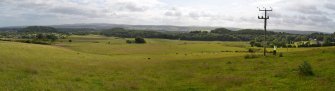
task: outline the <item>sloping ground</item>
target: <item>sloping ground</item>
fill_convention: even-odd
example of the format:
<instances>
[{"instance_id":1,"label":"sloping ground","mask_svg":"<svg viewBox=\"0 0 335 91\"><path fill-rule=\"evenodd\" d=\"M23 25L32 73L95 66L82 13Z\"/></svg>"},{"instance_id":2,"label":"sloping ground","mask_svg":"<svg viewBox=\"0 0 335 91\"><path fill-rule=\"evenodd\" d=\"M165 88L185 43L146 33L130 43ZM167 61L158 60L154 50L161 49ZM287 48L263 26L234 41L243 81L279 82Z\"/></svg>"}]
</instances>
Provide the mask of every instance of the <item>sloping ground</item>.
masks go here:
<instances>
[{"instance_id":1,"label":"sloping ground","mask_svg":"<svg viewBox=\"0 0 335 91\"><path fill-rule=\"evenodd\" d=\"M238 47L226 46L226 44L234 44L234 42L225 43L221 42L211 42L189 41L168 40L162 39L146 39L148 43L146 44L127 44L125 41L130 39L113 38L93 36L76 36L69 38L75 41L71 43L67 42L63 42L57 43L57 45L61 45L63 47L77 51L96 54L113 55L137 55L141 54L148 55L153 55L172 54L176 54L176 53L180 54L205 53L211 53L225 51L246 51L247 49L242 47ZM240 42L236 42L235 45L241 44L239 45L244 46L245 45Z\"/></svg>"},{"instance_id":2,"label":"sloping ground","mask_svg":"<svg viewBox=\"0 0 335 91\"><path fill-rule=\"evenodd\" d=\"M0 42L0 90L30 90L34 91L39 90L63 91L65 90L88 91L99 91L104 90L108 91L129 90L187 90L220 90L218 91L227 90L261 90L265 91L272 90L280 90L284 91L299 90L307 90L324 91L335 90L335 48L288 49L297 51L296 52L284 53L284 57L280 58L271 56L252 59L244 59L245 53L221 53L216 50L219 44L211 42L187 42L185 47L185 43L181 42L174 42L167 40L150 40L153 45L149 44L145 45L120 45L123 46L147 46L148 51L140 52L133 51L121 53L124 55L116 55L126 49L119 51L113 51L123 41L102 39L98 42L88 42L82 41L78 44L74 38L74 43L62 43L65 47L28 44L9 42ZM316 76L310 77L303 77L298 75L297 68L303 61L307 61L311 63ZM161 43L161 41L169 41L162 47L154 42ZM110 48L106 43L109 41L115 44ZM93 51L99 47L104 47L97 51ZM93 43L99 45L94 47ZM177 51L181 53L178 54L174 53ZM132 51L138 49L128 49ZM238 51L243 49L236 48ZM104 52L103 48L108 50ZM228 47L227 50L233 49ZM179 50L177 46L181 46ZM202 50L206 50L204 54ZM150 48L157 48L156 50ZM226 50L224 48L219 50Z\"/></svg>"}]
</instances>

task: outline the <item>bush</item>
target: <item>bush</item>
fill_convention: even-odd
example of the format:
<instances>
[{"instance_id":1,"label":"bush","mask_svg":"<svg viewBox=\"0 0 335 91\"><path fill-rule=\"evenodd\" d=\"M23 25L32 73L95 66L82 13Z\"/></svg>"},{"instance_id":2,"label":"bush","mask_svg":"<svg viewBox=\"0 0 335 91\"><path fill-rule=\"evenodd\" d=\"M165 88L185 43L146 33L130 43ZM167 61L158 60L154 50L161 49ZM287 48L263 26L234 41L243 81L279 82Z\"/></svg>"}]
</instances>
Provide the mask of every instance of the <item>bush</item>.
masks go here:
<instances>
[{"instance_id":1,"label":"bush","mask_svg":"<svg viewBox=\"0 0 335 91\"><path fill-rule=\"evenodd\" d=\"M31 43L36 44L47 45L51 45L51 43L47 41L34 40L32 40Z\"/></svg>"},{"instance_id":2,"label":"bush","mask_svg":"<svg viewBox=\"0 0 335 91\"><path fill-rule=\"evenodd\" d=\"M12 40L15 42L28 43L36 44L47 45L51 45L51 42L47 41L37 40Z\"/></svg>"},{"instance_id":3,"label":"bush","mask_svg":"<svg viewBox=\"0 0 335 91\"><path fill-rule=\"evenodd\" d=\"M31 43L31 41L30 40L26 40L22 43Z\"/></svg>"},{"instance_id":4,"label":"bush","mask_svg":"<svg viewBox=\"0 0 335 91\"><path fill-rule=\"evenodd\" d=\"M135 42L131 40L126 40L126 43L130 44Z\"/></svg>"},{"instance_id":5,"label":"bush","mask_svg":"<svg viewBox=\"0 0 335 91\"><path fill-rule=\"evenodd\" d=\"M248 43L252 46L250 47L254 47L254 46L256 42L255 41L251 41Z\"/></svg>"},{"instance_id":6,"label":"bush","mask_svg":"<svg viewBox=\"0 0 335 91\"><path fill-rule=\"evenodd\" d=\"M254 53L260 51L260 49L254 48L249 48L248 51L250 53Z\"/></svg>"},{"instance_id":7,"label":"bush","mask_svg":"<svg viewBox=\"0 0 335 91\"><path fill-rule=\"evenodd\" d=\"M306 61L304 61L304 63L299 66L298 70L300 75L305 76L314 76L314 73L310 64Z\"/></svg>"},{"instance_id":8,"label":"bush","mask_svg":"<svg viewBox=\"0 0 335 91\"><path fill-rule=\"evenodd\" d=\"M279 57L283 57L283 53L281 53L280 52Z\"/></svg>"},{"instance_id":9,"label":"bush","mask_svg":"<svg viewBox=\"0 0 335 91\"><path fill-rule=\"evenodd\" d=\"M225 64L233 64L231 63L233 62L229 61Z\"/></svg>"},{"instance_id":10,"label":"bush","mask_svg":"<svg viewBox=\"0 0 335 91\"><path fill-rule=\"evenodd\" d=\"M254 46L259 47L263 47L262 43L258 42L257 41L254 45Z\"/></svg>"},{"instance_id":11,"label":"bush","mask_svg":"<svg viewBox=\"0 0 335 91\"><path fill-rule=\"evenodd\" d=\"M142 38L135 38L135 43L141 43L139 44L146 43L146 41Z\"/></svg>"},{"instance_id":12,"label":"bush","mask_svg":"<svg viewBox=\"0 0 335 91\"><path fill-rule=\"evenodd\" d=\"M253 49L249 48L248 51L250 53L254 53L255 51Z\"/></svg>"},{"instance_id":13,"label":"bush","mask_svg":"<svg viewBox=\"0 0 335 91\"><path fill-rule=\"evenodd\" d=\"M248 59L258 58L258 55L252 54L248 54L246 55L244 55L246 56L243 58Z\"/></svg>"}]
</instances>

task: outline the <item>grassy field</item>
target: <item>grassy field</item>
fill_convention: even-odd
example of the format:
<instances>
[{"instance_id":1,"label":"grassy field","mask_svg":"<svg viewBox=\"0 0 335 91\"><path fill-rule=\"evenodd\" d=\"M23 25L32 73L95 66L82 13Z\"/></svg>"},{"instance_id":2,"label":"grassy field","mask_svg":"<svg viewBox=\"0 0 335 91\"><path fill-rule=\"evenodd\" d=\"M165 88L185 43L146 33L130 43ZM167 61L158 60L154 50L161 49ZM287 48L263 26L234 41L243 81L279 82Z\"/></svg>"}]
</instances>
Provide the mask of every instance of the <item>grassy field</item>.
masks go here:
<instances>
[{"instance_id":1,"label":"grassy field","mask_svg":"<svg viewBox=\"0 0 335 91\"><path fill-rule=\"evenodd\" d=\"M210 42L198 41L188 41L157 39L146 39L148 44L126 44L126 39L111 37L106 37L91 35L89 36L72 36L68 39L59 41L52 45L40 45L0 41L0 90L5 91L110 91L138 90L143 91L225 91L223 90L234 91L238 90L247 91L253 90L258 91L267 91L271 90L290 91L294 90L303 91L330 91L335 90L335 47L311 48L279 48L278 51L284 53L284 57L271 56L248 59L243 58L248 54L249 42L224 42L214 41ZM315 76L306 77L298 75L297 67L305 61L307 61L312 65ZM70 38L73 42L67 42ZM255 54L261 55L261 52Z\"/></svg>"}]
</instances>

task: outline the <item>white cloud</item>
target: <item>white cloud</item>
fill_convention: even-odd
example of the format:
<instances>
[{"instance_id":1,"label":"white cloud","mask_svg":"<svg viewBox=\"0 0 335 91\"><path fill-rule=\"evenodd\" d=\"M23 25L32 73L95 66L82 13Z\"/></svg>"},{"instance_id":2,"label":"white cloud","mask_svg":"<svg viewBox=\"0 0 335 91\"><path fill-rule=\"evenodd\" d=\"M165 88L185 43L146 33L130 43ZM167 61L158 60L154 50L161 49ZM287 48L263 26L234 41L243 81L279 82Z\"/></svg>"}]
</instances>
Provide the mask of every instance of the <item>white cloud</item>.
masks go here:
<instances>
[{"instance_id":1,"label":"white cloud","mask_svg":"<svg viewBox=\"0 0 335 91\"><path fill-rule=\"evenodd\" d=\"M335 15L335 3L331 0L252 0L210 0L212 1L204 0L185 0L181 1L161 0L1 0L0 5L0 26L10 26L36 24L52 24L75 23L112 23L135 24L151 24L160 25L164 24L173 25L191 25L214 26L236 27L245 28L262 28L262 20L257 20L257 14L262 15L262 14L258 12L256 7L263 6L267 7L272 5L274 11L270 13L269 28L288 29L317 30L329 32L331 31L335 31L334 21Z\"/></svg>"}]
</instances>

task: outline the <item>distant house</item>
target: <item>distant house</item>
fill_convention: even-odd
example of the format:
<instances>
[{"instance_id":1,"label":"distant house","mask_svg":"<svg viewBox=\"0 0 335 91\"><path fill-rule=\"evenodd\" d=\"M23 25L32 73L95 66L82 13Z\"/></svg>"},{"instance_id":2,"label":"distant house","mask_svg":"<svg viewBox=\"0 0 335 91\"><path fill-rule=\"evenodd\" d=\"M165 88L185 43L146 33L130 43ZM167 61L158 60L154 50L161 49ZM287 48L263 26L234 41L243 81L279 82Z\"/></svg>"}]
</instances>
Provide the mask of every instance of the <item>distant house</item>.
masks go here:
<instances>
[{"instance_id":1,"label":"distant house","mask_svg":"<svg viewBox=\"0 0 335 91\"><path fill-rule=\"evenodd\" d=\"M309 41L311 45L315 45L320 44L319 41L316 40L318 39L314 39L310 38Z\"/></svg>"},{"instance_id":2,"label":"distant house","mask_svg":"<svg viewBox=\"0 0 335 91\"><path fill-rule=\"evenodd\" d=\"M310 39L310 43L311 45L315 44L319 44L323 45L324 43L324 41L318 41L320 40L310 38L309 41Z\"/></svg>"}]
</instances>

